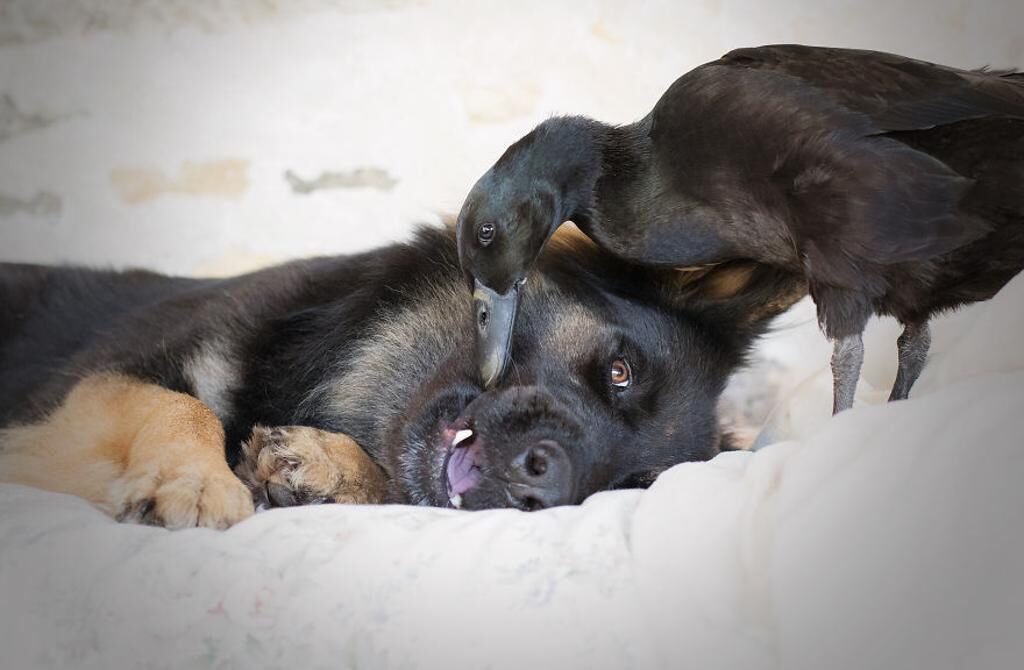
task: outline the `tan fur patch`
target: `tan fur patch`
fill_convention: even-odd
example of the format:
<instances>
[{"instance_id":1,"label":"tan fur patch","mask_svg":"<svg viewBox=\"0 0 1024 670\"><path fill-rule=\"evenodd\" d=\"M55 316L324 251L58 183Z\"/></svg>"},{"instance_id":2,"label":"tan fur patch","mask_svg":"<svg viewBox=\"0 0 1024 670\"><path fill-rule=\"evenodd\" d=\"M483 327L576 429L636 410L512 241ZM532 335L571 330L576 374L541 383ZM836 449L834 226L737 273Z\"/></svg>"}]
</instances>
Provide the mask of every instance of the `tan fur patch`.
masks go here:
<instances>
[{"instance_id":1,"label":"tan fur patch","mask_svg":"<svg viewBox=\"0 0 1024 670\"><path fill-rule=\"evenodd\" d=\"M718 270L711 271L705 283L704 292L709 299L722 299L736 296L748 286L755 270L755 266L751 264L745 265L734 265Z\"/></svg>"},{"instance_id":2,"label":"tan fur patch","mask_svg":"<svg viewBox=\"0 0 1024 670\"><path fill-rule=\"evenodd\" d=\"M597 245L572 222L568 221L560 226L551 237L548 244L556 248L559 248L572 253L592 253L598 250Z\"/></svg>"},{"instance_id":3,"label":"tan fur patch","mask_svg":"<svg viewBox=\"0 0 1024 670\"><path fill-rule=\"evenodd\" d=\"M315 502L331 502L357 504L381 503L385 501L386 481L383 470L375 464L356 442L346 435L306 427L294 426L270 428L256 426L249 440L243 444L243 458L235 473L247 484L257 499L265 496L269 487L281 487L294 505Z\"/></svg>"},{"instance_id":4,"label":"tan fur patch","mask_svg":"<svg viewBox=\"0 0 1024 670\"><path fill-rule=\"evenodd\" d=\"M555 323L545 339L543 345L546 355L550 355L562 360L575 360L583 353L580 342L587 342L597 333L602 332L607 326L600 316L581 304L566 304L561 307L554 316Z\"/></svg>"},{"instance_id":5,"label":"tan fur patch","mask_svg":"<svg viewBox=\"0 0 1024 670\"><path fill-rule=\"evenodd\" d=\"M793 281L776 292L770 299L765 301L758 307L751 310L749 318L754 320L783 313L808 294L807 281Z\"/></svg>"},{"instance_id":6,"label":"tan fur patch","mask_svg":"<svg viewBox=\"0 0 1024 670\"><path fill-rule=\"evenodd\" d=\"M548 247L572 254L582 256L599 252L598 244L580 230L572 221L567 221L558 228L549 241ZM676 275L675 279L681 287L687 285L703 278L723 264L715 264L675 268L672 270ZM748 280L754 266L742 266L744 268L736 267L734 272L728 273L737 275L734 280L740 279L739 275L746 273ZM729 287L725 282L726 278L723 274L721 285L718 289L723 292ZM737 293L744 286L739 286L736 289Z\"/></svg>"},{"instance_id":7,"label":"tan fur patch","mask_svg":"<svg viewBox=\"0 0 1024 670\"><path fill-rule=\"evenodd\" d=\"M708 305L719 301L726 302L737 300L747 302L742 308L741 321L752 322L782 313L807 293L806 281L796 275L787 273L750 261L731 261L702 267L674 269L666 278L663 290L666 297L682 306Z\"/></svg>"},{"instance_id":8,"label":"tan fur patch","mask_svg":"<svg viewBox=\"0 0 1024 670\"><path fill-rule=\"evenodd\" d=\"M110 180L122 200L129 204L137 204L149 201L165 194L203 195L233 198L241 197L248 190L248 160L227 159L198 163L184 162L176 175L172 177L152 168L124 168L111 170Z\"/></svg>"},{"instance_id":9,"label":"tan fur patch","mask_svg":"<svg viewBox=\"0 0 1024 670\"><path fill-rule=\"evenodd\" d=\"M674 282L680 289L696 282L707 276L715 266L709 265L707 266L681 267L674 269Z\"/></svg>"},{"instance_id":10,"label":"tan fur patch","mask_svg":"<svg viewBox=\"0 0 1024 670\"><path fill-rule=\"evenodd\" d=\"M225 528L251 515L254 510L249 491L228 468L224 453L224 433L220 422L208 407L193 397L124 376L102 374L86 378L74 387L61 406L42 422L0 431L0 481L19 483L83 497L117 518L155 523L174 528L194 526Z\"/></svg>"},{"instance_id":11,"label":"tan fur patch","mask_svg":"<svg viewBox=\"0 0 1024 670\"><path fill-rule=\"evenodd\" d=\"M420 286L410 292L407 302L409 306L401 311L382 315L345 362L343 375L328 375L327 382L310 391L301 409L326 401L338 415L371 421L381 414L397 413L404 410L405 392L381 394L380 379L392 376L408 380L426 380L435 375L443 360L472 346L472 296L461 283L441 281ZM361 400L366 397L378 397L379 406L371 407Z\"/></svg>"}]
</instances>

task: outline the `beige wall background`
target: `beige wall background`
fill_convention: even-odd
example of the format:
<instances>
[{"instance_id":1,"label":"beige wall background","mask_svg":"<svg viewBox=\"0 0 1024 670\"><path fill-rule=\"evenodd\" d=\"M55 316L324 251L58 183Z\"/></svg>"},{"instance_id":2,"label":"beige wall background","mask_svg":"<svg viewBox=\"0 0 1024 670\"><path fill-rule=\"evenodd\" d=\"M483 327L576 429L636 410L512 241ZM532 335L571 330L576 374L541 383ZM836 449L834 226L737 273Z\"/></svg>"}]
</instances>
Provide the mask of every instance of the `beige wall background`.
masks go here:
<instances>
[{"instance_id":1,"label":"beige wall background","mask_svg":"<svg viewBox=\"0 0 1024 670\"><path fill-rule=\"evenodd\" d=\"M881 49L960 66L1024 67L1024 3L1019 0L847 1L735 1L459 2L439 0L216 0L0 0L0 260L144 266L184 274L227 273L294 256L355 251L406 236L414 221L436 221L438 213L456 211L469 187L507 145L552 113L581 113L618 123L641 117L676 76L737 46L795 42Z\"/></svg>"}]
</instances>

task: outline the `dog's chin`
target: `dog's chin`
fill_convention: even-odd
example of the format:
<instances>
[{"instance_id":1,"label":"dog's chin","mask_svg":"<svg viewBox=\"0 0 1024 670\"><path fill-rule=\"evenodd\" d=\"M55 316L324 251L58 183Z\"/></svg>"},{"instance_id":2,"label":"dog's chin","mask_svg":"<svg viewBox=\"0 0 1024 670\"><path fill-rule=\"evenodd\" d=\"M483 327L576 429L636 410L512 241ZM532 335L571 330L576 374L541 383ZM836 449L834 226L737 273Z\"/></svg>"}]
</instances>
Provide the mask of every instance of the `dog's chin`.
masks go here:
<instances>
[{"instance_id":1,"label":"dog's chin","mask_svg":"<svg viewBox=\"0 0 1024 670\"><path fill-rule=\"evenodd\" d=\"M397 448L395 486L400 499L412 504L446 507L461 507L462 496L466 495L480 483L480 449L471 452L468 446L460 448L454 444L464 428L462 417L473 400L481 394L481 390L472 384L456 384L436 393L419 407L411 407L406 417L392 434L396 437L391 442L392 447Z\"/></svg>"}]
</instances>

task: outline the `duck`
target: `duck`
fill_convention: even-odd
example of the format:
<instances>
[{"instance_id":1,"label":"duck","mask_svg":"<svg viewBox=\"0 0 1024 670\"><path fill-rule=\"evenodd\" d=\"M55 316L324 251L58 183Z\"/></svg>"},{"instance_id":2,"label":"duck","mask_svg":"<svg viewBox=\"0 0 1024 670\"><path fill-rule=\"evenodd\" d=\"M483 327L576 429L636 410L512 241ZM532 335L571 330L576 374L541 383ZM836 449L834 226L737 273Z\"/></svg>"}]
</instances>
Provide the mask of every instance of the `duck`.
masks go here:
<instances>
[{"instance_id":1,"label":"duck","mask_svg":"<svg viewBox=\"0 0 1024 670\"><path fill-rule=\"evenodd\" d=\"M677 78L642 120L620 126L581 116L550 117L510 146L471 188L455 222L460 263L473 289L479 375L487 388L502 378L511 355L518 300L532 265L555 230L569 221L620 262L653 267L692 268L744 260L804 274L821 330L832 344L833 414L852 407L864 355L862 333L872 315L894 316L904 328L897 342L898 369L889 400L905 399L924 368L931 342L929 323L937 314L991 297L1024 267L1024 74L1016 71L965 70L878 51L796 45L773 45L734 50Z\"/></svg>"}]
</instances>

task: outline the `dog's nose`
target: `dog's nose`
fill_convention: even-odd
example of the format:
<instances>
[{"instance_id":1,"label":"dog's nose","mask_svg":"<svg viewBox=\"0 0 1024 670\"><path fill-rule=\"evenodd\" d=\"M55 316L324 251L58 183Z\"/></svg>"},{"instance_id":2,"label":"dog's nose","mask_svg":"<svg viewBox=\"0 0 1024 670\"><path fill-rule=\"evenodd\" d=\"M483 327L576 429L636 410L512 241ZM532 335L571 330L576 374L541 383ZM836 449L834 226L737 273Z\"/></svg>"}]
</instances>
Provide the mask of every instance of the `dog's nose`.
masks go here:
<instances>
[{"instance_id":1,"label":"dog's nose","mask_svg":"<svg viewBox=\"0 0 1024 670\"><path fill-rule=\"evenodd\" d=\"M542 440L519 455L513 462L513 471L509 491L524 509L531 511L555 506L571 504L574 493L573 486L572 466L567 453L561 445L551 440Z\"/></svg>"}]
</instances>

